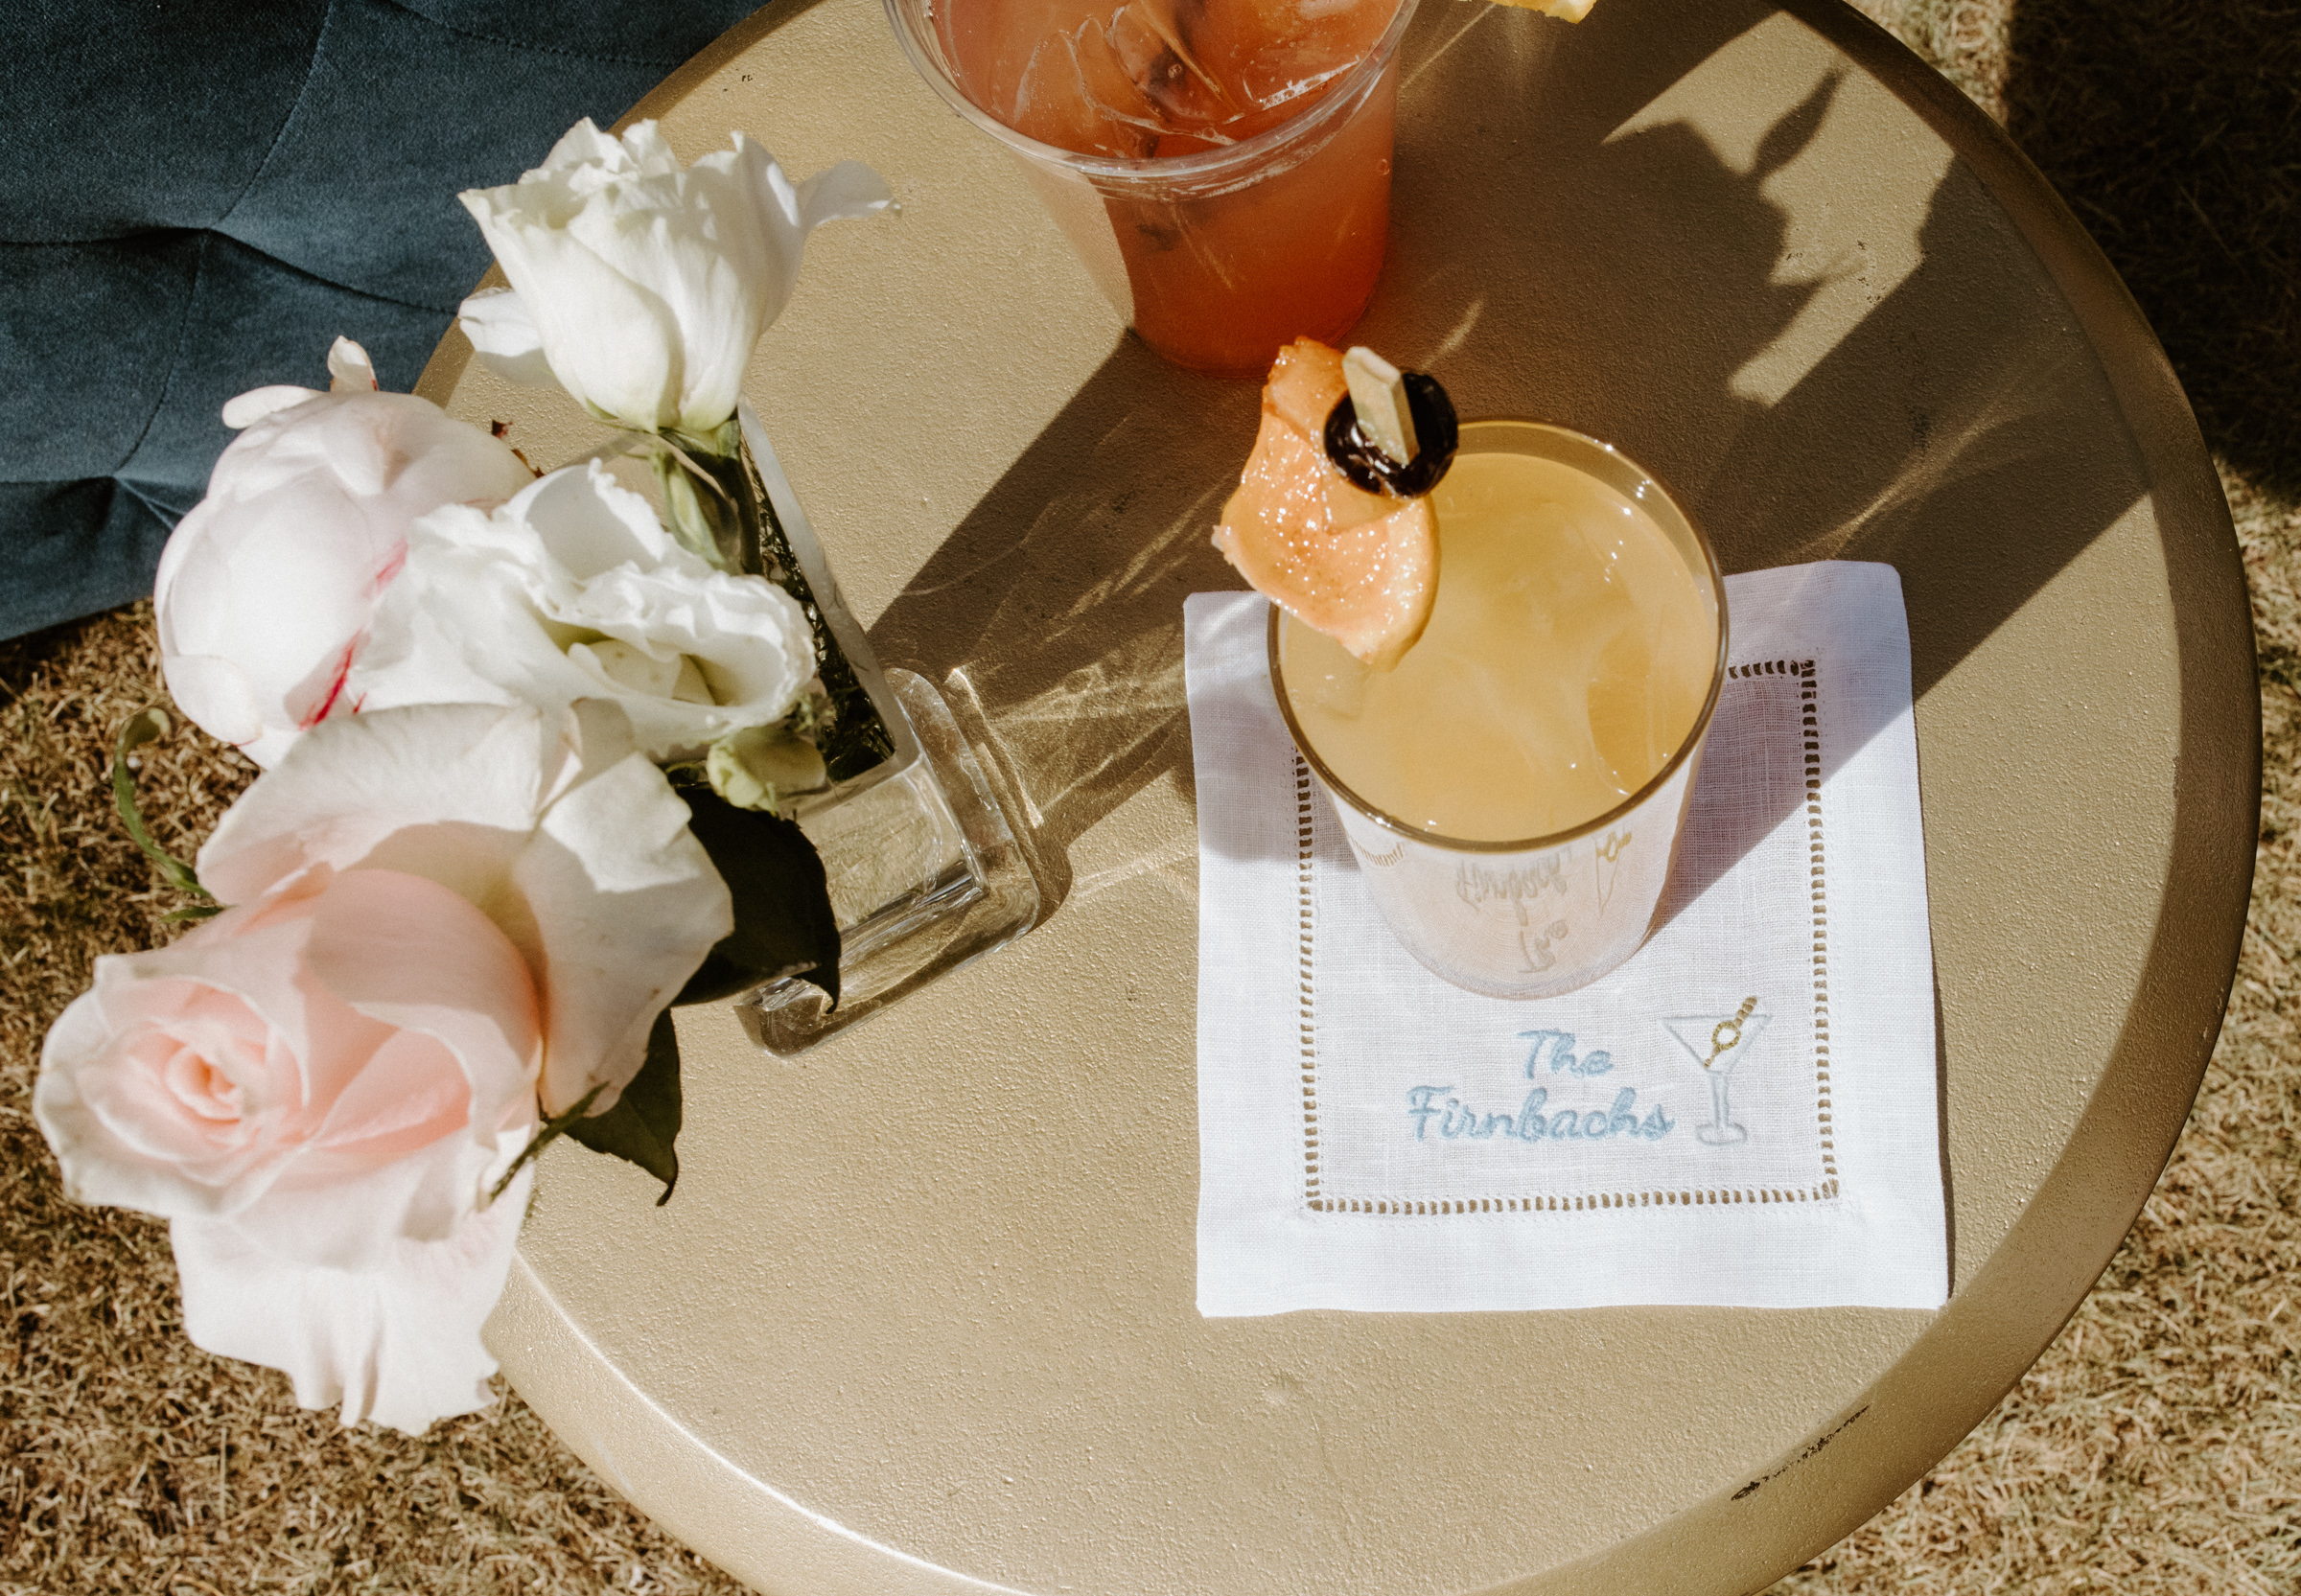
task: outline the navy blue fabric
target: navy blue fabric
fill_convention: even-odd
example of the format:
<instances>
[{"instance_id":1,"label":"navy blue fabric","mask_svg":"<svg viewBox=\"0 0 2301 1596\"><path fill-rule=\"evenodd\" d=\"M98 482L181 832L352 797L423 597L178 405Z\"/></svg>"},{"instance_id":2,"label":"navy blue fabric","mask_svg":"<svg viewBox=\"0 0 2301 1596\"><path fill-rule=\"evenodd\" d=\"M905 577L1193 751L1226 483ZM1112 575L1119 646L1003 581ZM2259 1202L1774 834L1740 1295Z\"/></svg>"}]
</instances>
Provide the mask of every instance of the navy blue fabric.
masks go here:
<instances>
[{"instance_id":1,"label":"navy blue fabric","mask_svg":"<svg viewBox=\"0 0 2301 1596\"><path fill-rule=\"evenodd\" d=\"M108 0L0 0L0 637L13 636L144 595L169 528L198 497L229 434L218 413L232 395L272 382L325 386L324 352L338 334L365 344L386 387L408 388L489 258L455 192L515 180L580 116L609 125L665 75L752 11L753 0L182 0L148 7Z\"/></svg>"}]
</instances>

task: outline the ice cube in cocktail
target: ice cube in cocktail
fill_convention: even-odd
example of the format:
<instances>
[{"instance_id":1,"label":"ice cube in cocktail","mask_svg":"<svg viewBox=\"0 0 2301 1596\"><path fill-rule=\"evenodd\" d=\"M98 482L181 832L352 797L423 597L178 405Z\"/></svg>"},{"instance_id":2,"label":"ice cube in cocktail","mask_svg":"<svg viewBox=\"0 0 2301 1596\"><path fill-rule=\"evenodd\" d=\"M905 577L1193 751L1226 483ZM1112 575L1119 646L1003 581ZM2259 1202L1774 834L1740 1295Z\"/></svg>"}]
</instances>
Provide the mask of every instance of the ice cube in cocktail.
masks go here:
<instances>
[{"instance_id":1,"label":"ice cube in cocktail","mask_svg":"<svg viewBox=\"0 0 2301 1596\"><path fill-rule=\"evenodd\" d=\"M1197 153L1252 138L1303 108L1370 50L1395 11L1395 0L1133 0L1117 7L1076 0L955 0L952 35L964 83L984 106L1017 130L1061 149L1131 160Z\"/></svg>"}]
</instances>

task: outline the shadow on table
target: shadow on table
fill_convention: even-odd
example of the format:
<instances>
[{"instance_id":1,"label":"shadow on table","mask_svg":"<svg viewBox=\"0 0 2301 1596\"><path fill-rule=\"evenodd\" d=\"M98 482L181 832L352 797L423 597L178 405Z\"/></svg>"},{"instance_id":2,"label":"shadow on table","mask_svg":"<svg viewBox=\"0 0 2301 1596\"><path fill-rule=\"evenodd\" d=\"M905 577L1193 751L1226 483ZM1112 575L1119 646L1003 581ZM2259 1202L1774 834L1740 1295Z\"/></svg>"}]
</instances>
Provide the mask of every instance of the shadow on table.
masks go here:
<instances>
[{"instance_id":1,"label":"shadow on table","mask_svg":"<svg viewBox=\"0 0 2301 1596\"><path fill-rule=\"evenodd\" d=\"M1818 291L1870 260L1785 261L1793 216L1771 191L1838 111L1846 81L1829 70L1734 163L1700 127L1708 90L1693 89L1691 120L1630 119L1773 12L1761 5L1660 0L1600 9L1578 29L1496 7L1432 7L1415 24L1404 88L1390 264L1357 338L1442 376L1465 414L1533 414L1610 439L1662 476L1708 528L1728 571L1819 559L1869 559L1897 566L1909 606L1915 692L1921 697L2143 494L2138 469L2100 451L2101 376L2026 245L1962 166L1949 167L1923 213L1879 222L1916 230L1920 263L1859 311L1777 401L1750 396L1743 372L1783 340ZM938 676L964 665L1050 866L1049 914L1068 888L1069 844L1150 781L1191 782L1183 687L1183 594L1242 586L1207 540L1254 434L1257 386L1177 371L1127 337L943 544L873 628L880 654ZM1629 76L1592 67L1600 57L1639 62Z\"/></svg>"},{"instance_id":2,"label":"shadow on table","mask_svg":"<svg viewBox=\"0 0 2301 1596\"><path fill-rule=\"evenodd\" d=\"M1771 404L1738 380L1850 261L1800 268L1784 259L1793 219L1768 186L1809 149L1840 104L1844 79L1826 71L1737 165L1691 120L1628 120L1771 12L1765 5L1662 1L1599 9L1577 29L1499 8L1430 8L1408 42L1390 259L1375 303L1355 336L1445 379L1464 414L1535 414L1614 441L1670 484L1710 531L1728 571L1829 558L1889 562L1900 570L1912 625L1914 690L1920 698L2143 494L2137 466L2103 456L2098 432L2103 378L2025 245L1977 181L1952 164L1916 229L1922 256ZM1182 677L1181 596L1242 585L1207 541L1257 424L1256 384L1177 371L1127 337L968 516L873 628L881 654L940 676L964 665L1050 863L1050 913L1069 886L1063 857L1079 836L1151 781L1191 782ZM1588 64L1601 57L1638 61L1630 76Z\"/></svg>"},{"instance_id":3,"label":"shadow on table","mask_svg":"<svg viewBox=\"0 0 2301 1596\"><path fill-rule=\"evenodd\" d=\"M2115 265L2164 344L2214 449L2280 497L2301 497L2301 34L2289 7L2164 8L2084 0L2023 0L2013 11L2008 130L2046 174Z\"/></svg>"}]
</instances>

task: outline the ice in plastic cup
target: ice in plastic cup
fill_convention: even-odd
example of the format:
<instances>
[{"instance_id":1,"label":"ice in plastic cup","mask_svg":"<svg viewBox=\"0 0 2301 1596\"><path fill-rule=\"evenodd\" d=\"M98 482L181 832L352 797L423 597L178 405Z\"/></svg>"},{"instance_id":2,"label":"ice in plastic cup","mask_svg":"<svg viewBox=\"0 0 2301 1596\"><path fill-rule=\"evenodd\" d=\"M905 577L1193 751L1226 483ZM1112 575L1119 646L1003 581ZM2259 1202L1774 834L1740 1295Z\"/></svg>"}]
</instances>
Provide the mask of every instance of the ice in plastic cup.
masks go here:
<instances>
[{"instance_id":1,"label":"ice in plastic cup","mask_svg":"<svg viewBox=\"0 0 2301 1596\"><path fill-rule=\"evenodd\" d=\"M1253 26L1267 14L1251 0L1220 0L1189 14L1199 30L1189 42L1177 36L1177 7L1141 0L1089 13L1068 0L884 0L897 38L918 71L960 115L1009 149L1104 293L1155 351L1185 367L1224 374L1261 374L1283 344L1301 335L1337 343L1369 303L1386 248L1399 47L1416 0L1336 0L1316 10L1340 60L1283 61L1257 74Z\"/></svg>"},{"instance_id":2,"label":"ice in plastic cup","mask_svg":"<svg viewBox=\"0 0 2301 1596\"><path fill-rule=\"evenodd\" d=\"M1434 494L1440 539L1439 590L1428 629L1392 673L1374 674L1274 606L1268 634L1272 688L1297 748L1331 798L1376 906L1404 948L1437 975L1473 991L1506 998L1550 997L1596 980L1634 955L1655 927L1726 666L1727 616L1723 586L1708 541L1655 480L1616 450L1572 431L1526 421L1466 422L1453 467Z\"/></svg>"}]
</instances>

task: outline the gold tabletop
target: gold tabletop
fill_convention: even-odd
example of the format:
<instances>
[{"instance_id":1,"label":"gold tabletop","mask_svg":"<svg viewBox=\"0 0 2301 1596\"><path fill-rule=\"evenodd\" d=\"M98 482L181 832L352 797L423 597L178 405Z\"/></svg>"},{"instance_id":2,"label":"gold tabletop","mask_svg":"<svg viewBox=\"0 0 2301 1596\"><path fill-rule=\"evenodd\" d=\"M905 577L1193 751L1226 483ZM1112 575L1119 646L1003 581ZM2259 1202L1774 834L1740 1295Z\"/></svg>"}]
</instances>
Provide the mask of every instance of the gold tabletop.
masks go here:
<instances>
[{"instance_id":1,"label":"gold tabletop","mask_svg":"<svg viewBox=\"0 0 2301 1596\"><path fill-rule=\"evenodd\" d=\"M1909 607L1939 1005L1954 1297L1943 1311L1624 1308L1530 1314L1199 1317L1194 1307L1196 830L1180 664L1182 595L1238 585L1207 535L1254 432L1255 386L1177 372L1127 338L1001 150L953 118L902 60L874 0L764 10L640 106L689 159L743 127L801 174L853 155L889 178L903 214L817 233L795 300L759 346L748 388L881 657L948 686L1031 828L1049 911L1025 939L796 1060L756 1053L728 1009L682 1010L687 1119L676 1198L618 1163L555 1148L489 1341L523 1395L617 1490L736 1576L772 1592L1267 1593L1756 1589L1850 1530L1942 1456L2021 1375L2090 1285L2148 1193L2196 1092L2234 966L2250 869L2260 752L2250 633L2235 539L2196 428L2153 339L2100 254L1997 129L1881 32L1834 0L1608 0L1576 29L1511 8L1425 0L1406 47L1391 260L1360 338L1446 380L1464 414L1534 414L1615 442L1668 481L1710 529L1729 571L1834 556L1894 563ZM596 436L566 400L495 382L451 334L422 390L553 463Z\"/></svg>"}]
</instances>

